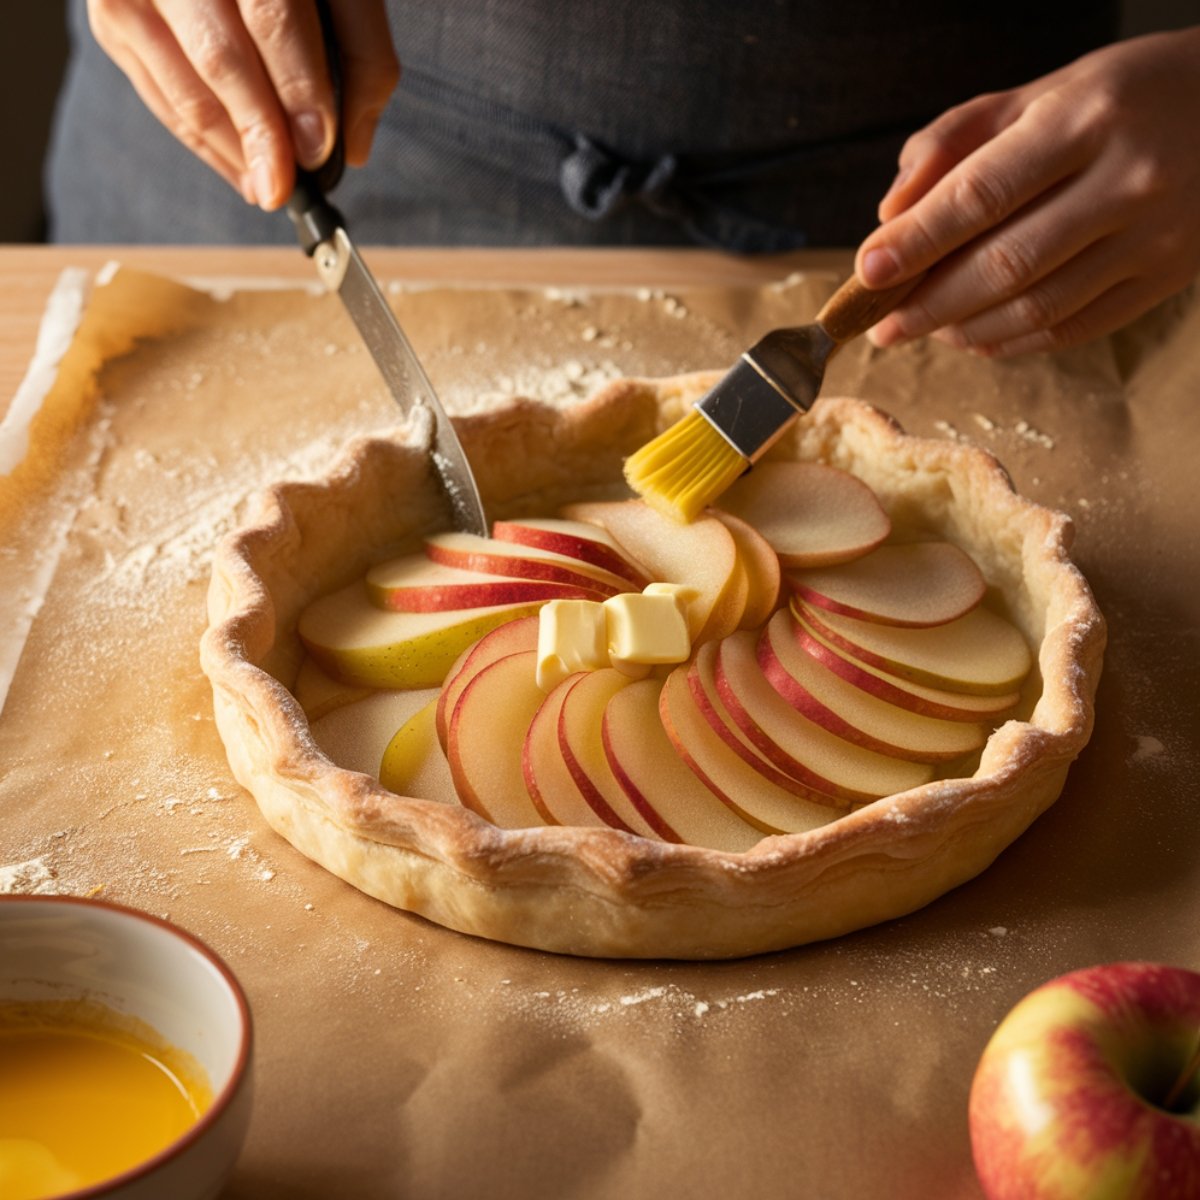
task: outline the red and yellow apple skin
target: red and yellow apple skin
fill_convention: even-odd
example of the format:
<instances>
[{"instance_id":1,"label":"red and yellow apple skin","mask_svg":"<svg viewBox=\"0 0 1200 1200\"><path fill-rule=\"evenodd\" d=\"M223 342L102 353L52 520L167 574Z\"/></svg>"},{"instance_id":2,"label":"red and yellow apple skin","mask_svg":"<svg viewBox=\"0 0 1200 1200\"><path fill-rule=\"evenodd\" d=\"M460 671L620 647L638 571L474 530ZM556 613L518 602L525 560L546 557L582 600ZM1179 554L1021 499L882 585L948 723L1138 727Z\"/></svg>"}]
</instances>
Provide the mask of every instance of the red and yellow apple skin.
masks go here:
<instances>
[{"instance_id":1,"label":"red and yellow apple skin","mask_svg":"<svg viewBox=\"0 0 1200 1200\"><path fill-rule=\"evenodd\" d=\"M1061 976L1029 994L1003 1019L981 1057L970 1093L969 1124L976 1170L988 1200L1193 1200L1200 1195L1200 1083L1193 1077L1169 1113L1162 1105L1194 1053L1200 1033L1200 974L1179 967L1133 962L1097 966Z\"/></svg>"}]
</instances>

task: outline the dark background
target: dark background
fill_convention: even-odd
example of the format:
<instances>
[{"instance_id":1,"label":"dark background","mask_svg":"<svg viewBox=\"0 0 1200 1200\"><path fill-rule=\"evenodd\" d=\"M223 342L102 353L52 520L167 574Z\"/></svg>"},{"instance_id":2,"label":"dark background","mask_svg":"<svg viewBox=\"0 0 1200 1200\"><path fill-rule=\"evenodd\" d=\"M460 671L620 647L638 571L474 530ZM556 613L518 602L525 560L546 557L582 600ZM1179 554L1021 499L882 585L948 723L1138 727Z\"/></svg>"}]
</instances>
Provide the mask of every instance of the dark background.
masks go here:
<instances>
[{"instance_id":1,"label":"dark background","mask_svg":"<svg viewBox=\"0 0 1200 1200\"><path fill-rule=\"evenodd\" d=\"M2 136L3 168L0 172L0 242L34 242L42 239L41 164L52 118L53 106L67 50L63 4L50 0L25 0L3 4L4 40L8 51L4 67L0 71L0 132ZM1124 34L1128 36L1159 29L1176 28L1200 21L1199 0L1125 0Z\"/></svg>"}]
</instances>

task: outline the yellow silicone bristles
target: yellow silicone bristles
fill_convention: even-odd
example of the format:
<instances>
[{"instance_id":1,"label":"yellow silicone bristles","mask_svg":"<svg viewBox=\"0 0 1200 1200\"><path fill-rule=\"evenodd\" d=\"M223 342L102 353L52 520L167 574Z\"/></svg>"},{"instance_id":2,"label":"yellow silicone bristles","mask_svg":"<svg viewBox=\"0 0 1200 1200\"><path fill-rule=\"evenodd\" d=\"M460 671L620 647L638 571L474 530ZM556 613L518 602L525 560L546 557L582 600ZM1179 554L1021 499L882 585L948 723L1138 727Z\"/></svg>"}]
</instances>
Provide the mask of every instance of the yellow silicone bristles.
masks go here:
<instances>
[{"instance_id":1,"label":"yellow silicone bristles","mask_svg":"<svg viewBox=\"0 0 1200 1200\"><path fill-rule=\"evenodd\" d=\"M681 420L633 453L625 462L624 473L629 486L655 509L683 523L690 522L731 485L748 467L749 461L732 446L700 412L693 408Z\"/></svg>"}]
</instances>

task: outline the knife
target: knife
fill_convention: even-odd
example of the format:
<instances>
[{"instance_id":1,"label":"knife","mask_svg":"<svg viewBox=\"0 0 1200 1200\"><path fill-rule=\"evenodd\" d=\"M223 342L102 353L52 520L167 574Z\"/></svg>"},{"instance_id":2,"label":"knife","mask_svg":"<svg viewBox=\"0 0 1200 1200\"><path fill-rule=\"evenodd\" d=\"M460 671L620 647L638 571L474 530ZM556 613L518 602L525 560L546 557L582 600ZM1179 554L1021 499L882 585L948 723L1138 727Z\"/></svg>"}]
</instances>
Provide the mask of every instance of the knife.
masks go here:
<instances>
[{"instance_id":1,"label":"knife","mask_svg":"<svg viewBox=\"0 0 1200 1200\"><path fill-rule=\"evenodd\" d=\"M327 200L327 193L335 187L344 170L344 144L340 125L333 150L316 173L297 168L295 185L287 207L302 249L313 259L319 277L329 291L338 294L395 401L405 416L422 407L433 416L433 429L430 451L433 464L450 503L454 528L487 537L489 529L479 491L462 444L427 375L387 301L351 239L343 215ZM335 100L335 111L341 114L341 64L327 3L319 2L318 6Z\"/></svg>"}]
</instances>

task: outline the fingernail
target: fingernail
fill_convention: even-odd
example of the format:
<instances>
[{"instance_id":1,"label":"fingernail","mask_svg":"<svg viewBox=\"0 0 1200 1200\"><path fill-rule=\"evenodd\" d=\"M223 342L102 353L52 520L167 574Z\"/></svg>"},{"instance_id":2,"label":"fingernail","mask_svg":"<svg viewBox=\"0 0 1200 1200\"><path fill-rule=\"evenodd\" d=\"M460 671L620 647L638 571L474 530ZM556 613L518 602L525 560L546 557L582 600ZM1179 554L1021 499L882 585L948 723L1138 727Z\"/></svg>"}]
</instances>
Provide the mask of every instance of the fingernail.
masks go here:
<instances>
[{"instance_id":1,"label":"fingernail","mask_svg":"<svg viewBox=\"0 0 1200 1200\"><path fill-rule=\"evenodd\" d=\"M251 165L251 180L254 194L258 204L262 208L269 211L275 207L275 183L273 174L267 159L259 159Z\"/></svg>"},{"instance_id":2,"label":"fingernail","mask_svg":"<svg viewBox=\"0 0 1200 1200\"><path fill-rule=\"evenodd\" d=\"M885 247L870 249L864 256L862 263L862 279L870 287L883 287L899 275L899 265L893 253Z\"/></svg>"},{"instance_id":3,"label":"fingernail","mask_svg":"<svg viewBox=\"0 0 1200 1200\"><path fill-rule=\"evenodd\" d=\"M297 159L301 165L307 168L319 167L324 159L326 142L325 123L319 112L309 110L295 114L291 120L292 137Z\"/></svg>"},{"instance_id":4,"label":"fingernail","mask_svg":"<svg viewBox=\"0 0 1200 1200\"><path fill-rule=\"evenodd\" d=\"M889 198L903 186L912 175L913 168L909 165L900 169L884 197L885 200Z\"/></svg>"},{"instance_id":5,"label":"fingernail","mask_svg":"<svg viewBox=\"0 0 1200 1200\"><path fill-rule=\"evenodd\" d=\"M252 176L248 172L242 174L239 178L238 186L241 194L244 200L247 204L254 205L257 203Z\"/></svg>"}]
</instances>

